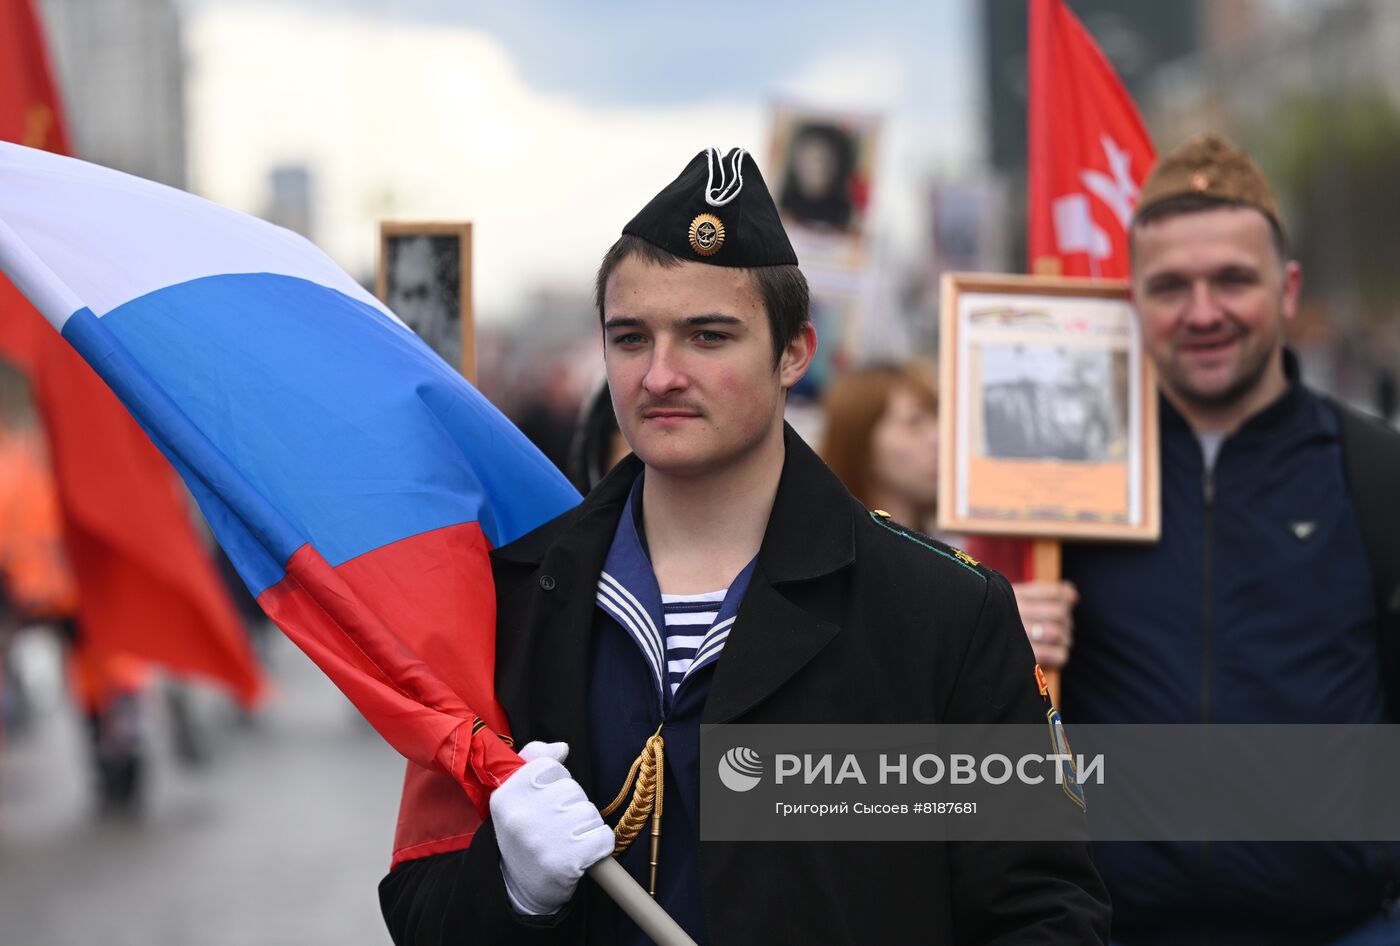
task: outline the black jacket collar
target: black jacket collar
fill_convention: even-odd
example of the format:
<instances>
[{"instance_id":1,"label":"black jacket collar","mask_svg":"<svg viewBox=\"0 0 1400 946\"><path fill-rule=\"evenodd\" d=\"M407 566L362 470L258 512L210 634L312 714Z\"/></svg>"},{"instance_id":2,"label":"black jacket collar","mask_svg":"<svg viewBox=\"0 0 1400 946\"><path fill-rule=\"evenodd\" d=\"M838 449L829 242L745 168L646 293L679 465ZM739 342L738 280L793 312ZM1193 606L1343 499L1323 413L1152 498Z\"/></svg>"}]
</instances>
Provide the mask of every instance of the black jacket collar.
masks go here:
<instances>
[{"instance_id":1,"label":"black jacket collar","mask_svg":"<svg viewBox=\"0 0 1400 946\"><path fill-rule=\"evenodd\" d=\"M785 459L777 494L759 553L759 564L772 583L809 580L838 570L854 561L854 534L857 505L839 480L786 422L784 426ZM492 553L496 559L523 564L541 564L557 546L594 550L610 543L629 491L644 465L633 454L621 461L589 494L578 507Z\"/></svg>"}]
</instances>

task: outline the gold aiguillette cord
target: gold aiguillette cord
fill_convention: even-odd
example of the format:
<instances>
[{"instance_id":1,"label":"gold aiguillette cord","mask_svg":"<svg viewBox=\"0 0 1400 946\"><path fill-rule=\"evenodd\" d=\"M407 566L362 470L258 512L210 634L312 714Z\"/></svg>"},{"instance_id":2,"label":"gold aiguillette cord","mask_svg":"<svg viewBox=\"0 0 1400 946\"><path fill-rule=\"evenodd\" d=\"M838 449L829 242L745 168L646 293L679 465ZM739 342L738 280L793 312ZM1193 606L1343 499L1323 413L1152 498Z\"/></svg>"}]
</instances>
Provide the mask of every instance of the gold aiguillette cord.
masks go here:
<instances>
[{"instance_id":1,"label":"gold aiguillette cord","mask_svg":"<svg viewBox=\"0 0 1400 946\"><path fill-rule=\"evenodd\" d=\"M624 785L616 798L600 813L605 817L611 815L627 798L635 780L636 787L615 829L615 843L614 856L622 855L638 835L650 815L651 821L651 840L649 893L655 898L663 800L664 776L664 742L659 726L657 731L650 737L641 753L632 764Z\"/></svg>"}]
</instances>

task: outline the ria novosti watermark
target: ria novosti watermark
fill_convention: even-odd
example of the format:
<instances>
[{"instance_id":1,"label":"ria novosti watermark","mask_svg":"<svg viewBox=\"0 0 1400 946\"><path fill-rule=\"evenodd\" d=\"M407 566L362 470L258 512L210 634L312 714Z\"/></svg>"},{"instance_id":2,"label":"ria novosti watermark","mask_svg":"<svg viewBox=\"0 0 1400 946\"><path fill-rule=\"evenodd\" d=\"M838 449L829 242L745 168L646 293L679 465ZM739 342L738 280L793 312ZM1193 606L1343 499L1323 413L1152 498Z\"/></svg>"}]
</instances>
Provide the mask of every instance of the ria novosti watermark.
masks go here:
<instances>
[{"instance_id":1,"label":"ria novosti watermark","mask_svg":"<svg viewBox=\"0 0 1400 946\"><path fill-rule=\"evenodd\" d=\"M1056 713L1042 726L708 726L701 734L701 839L717 840L1400 840L1400 726L1076 726L1073 750Z\"/></svg>"},{"instance_id":2,"label":"ria novosti watermark","mask_svg":"<svg viewBox=\"0 0 1400 946\"><path fill-rule=\"evenodd\" d=\"M876 772L868 777L859 756L851 752L840 756L830 753L777 753L773 760L773 783L779 786L797 779L804 785L880 784L906 784L937 785L945 780L952 785L970 785L980 781L990 785L1003 785L1015 778L1025 785L1037 785L1051 779L1058 785L1104 784L1106 760L1101 752L1087 759L1083 754L1056 753L1024 754L1014 759L997 751L980 757L969 753L953 753L947 757L933 753L881 753L876 759ZM719 761L717 774L722 784L733 792L747 792L757 787L763 780L765 768L761 754L742 745L726 751Z\"/></svg>"}]
</instances>

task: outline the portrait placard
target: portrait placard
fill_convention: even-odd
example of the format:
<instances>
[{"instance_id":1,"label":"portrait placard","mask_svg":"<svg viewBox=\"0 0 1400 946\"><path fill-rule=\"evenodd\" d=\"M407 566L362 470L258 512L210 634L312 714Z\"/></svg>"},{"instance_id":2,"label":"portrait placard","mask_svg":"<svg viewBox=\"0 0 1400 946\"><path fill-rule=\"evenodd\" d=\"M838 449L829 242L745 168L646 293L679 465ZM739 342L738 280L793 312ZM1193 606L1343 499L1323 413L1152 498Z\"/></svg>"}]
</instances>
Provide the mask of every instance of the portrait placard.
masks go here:
<instances>
[{"instance_id":1,"label":"portrait placard","mask_svg":"<svg viewBox=\"0 0 1400 946\"><path fill-rule=\"evenodd\" d=\"M1156 389L1125 282L960 274L943 276L941 337L939 530L955 533L1152 541L1160 534L1160 513Z\"/></svg>"},{"instance_id":2,"label":"portrait placard","mask_svg":"<svg viewBox=\"0 0 1400 946\"><path fill-rule=\"evenodd\" d=\"M459 369L468 380L475 382L474 329L472 322L471 264L471 224L466 222L441 222L425 223L381 221L380 228L380 252L375 294L444 360Z\"/></svg>"},{"instance_id":3,"label":"portrait placard","mask_svg":"<svg viewBox=\"0 0 1400 946\"><path fill-rule=\"evenodd\" d=\"M805 269L812 267L860 268L865 262L880 120L872 115L829 113L779 103L774 112L772 167L776 176L772 191L792 243Z\"/></svg>"}]
</instances>

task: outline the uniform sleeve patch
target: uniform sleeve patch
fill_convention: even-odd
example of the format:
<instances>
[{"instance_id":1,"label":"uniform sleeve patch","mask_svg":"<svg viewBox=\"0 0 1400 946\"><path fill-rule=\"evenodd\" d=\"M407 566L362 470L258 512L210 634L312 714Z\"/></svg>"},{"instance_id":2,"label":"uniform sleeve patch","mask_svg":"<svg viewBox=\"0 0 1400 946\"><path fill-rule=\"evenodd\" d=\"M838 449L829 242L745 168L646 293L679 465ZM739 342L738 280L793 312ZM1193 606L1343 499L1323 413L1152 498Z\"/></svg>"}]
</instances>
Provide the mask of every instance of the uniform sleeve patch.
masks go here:
<instances>
[{"instance_id":1,"label":"uniform sleeve patch","mask_svg":"<svg viewBox=\"0 0 1400 946\"><path fill-rule=\"evenodd\" d=\"M1078 779L1077 769L1059 711L1052 705L1046 715L1049 726L1053 751L1059 758L1059 764L1061 769L1060 784L1066 795L1082 810L1086 809L1085 793Z\"/></svg>"}]
</instances>

